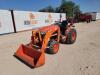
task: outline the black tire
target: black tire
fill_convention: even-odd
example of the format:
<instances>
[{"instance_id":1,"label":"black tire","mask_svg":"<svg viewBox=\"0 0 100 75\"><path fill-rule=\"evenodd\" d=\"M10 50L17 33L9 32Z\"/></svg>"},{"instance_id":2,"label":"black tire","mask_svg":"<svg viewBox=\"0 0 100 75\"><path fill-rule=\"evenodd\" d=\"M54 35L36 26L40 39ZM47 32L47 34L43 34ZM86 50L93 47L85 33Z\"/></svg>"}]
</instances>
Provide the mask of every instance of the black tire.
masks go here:
<instances>
[{"instance_id":1,"label":"black tire","mask_svg":"<svg viewBox=\"0 0 100 75\"><path fill-rule=\"evenodd\" d=\"M67 45L68 44L72 44L76 41L77 33L75 29L71 29L68 34L68 36L66 40ZM74 37L73 35L74 33Z\"/></svg>"},{"instance_id":2,"label":"black tire","mask_svg":"<svg viewBox=\"0 0 100 75\"><path fill-rule=\"evenodd\" d=\"M59 42L55 41L49 41L48 46L50 48L47 48L46 52L50 54L56 54L59 50ZM56 44L56 49L55 47Z\"/></svg>"}]
</instances>

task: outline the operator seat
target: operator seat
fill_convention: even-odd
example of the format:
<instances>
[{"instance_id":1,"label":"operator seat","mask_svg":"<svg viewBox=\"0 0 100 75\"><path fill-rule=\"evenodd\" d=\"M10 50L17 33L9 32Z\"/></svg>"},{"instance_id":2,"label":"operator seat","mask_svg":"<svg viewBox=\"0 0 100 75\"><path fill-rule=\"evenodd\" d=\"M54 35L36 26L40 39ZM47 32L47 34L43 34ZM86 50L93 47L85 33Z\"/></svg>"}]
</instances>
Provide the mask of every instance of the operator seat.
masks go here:
<instances>
[{"instance_id":1,"label":"operator seat","mask_svg":"<svg viewBox=\"0 0 100 75\"><path fill-rule=\"evenodd\" d=\"M65 34L65 30L66 30L68 25L68 21L67 20L63 20L61 24L60 29L63 36Z\"/></svg>"}]
</instances>

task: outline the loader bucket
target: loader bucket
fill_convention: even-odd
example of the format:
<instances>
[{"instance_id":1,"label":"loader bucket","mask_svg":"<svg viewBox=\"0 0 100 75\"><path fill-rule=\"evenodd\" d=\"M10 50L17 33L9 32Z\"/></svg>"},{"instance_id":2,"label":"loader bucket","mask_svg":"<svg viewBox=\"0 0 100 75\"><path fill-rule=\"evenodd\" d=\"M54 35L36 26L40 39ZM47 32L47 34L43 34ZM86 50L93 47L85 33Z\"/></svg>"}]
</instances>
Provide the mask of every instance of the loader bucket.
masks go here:
<instances>
[{"instance_id":1,"label":"loader bucket","mask_svg":"<svg viewBox=\"0 0 100 75\"><path fill-rule=\"evenodd\" d=\"M35 50L30 47L26 45L22 45L24 44L20 45L20 46L17 51L14 55L18 58L20 59L27 64L34 68L37 67L38 67L44 64L45 62L45 54L44 53L37 50Z\"/></svg>"}]
</instances>

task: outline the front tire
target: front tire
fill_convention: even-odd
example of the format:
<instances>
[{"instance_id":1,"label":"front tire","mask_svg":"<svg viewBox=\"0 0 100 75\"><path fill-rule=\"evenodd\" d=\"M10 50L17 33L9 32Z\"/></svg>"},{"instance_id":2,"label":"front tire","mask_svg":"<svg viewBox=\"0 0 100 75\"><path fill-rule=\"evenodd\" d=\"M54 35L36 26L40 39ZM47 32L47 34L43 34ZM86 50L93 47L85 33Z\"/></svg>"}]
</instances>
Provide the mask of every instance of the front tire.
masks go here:
<instances>
[{"instance_id":1,"label":"front tire","mask_svg":"<svg viewBox=\"0 0 100 75\"><path fill-rule=\"evenodd\" d=\"M47 53L52 54L56 54L59 50L59 42L55 41L49 41L48 46L50 47L47 49Z\"/></svg>"}]
</instances>

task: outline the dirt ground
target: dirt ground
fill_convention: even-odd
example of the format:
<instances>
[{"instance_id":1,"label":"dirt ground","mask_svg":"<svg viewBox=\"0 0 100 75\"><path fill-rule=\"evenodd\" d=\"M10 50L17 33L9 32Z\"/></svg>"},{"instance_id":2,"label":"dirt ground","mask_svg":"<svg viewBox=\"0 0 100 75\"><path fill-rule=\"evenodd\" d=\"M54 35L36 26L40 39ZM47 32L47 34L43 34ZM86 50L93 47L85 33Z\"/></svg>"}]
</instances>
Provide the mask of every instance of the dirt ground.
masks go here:
<instances>
[{"instance_id":1,"label":"dirt ground","mask_svg":"<svg viewBox=\"0 0 100 75\"><path fill-rule=\"evenodd\" d=\"M5 35L1 35L0 38L0 75L100 75L100 19L99 21L95 21L87 24L88 23L79 23L74 25L76 25L77 33L77 39L75 43L71 45L62 44L60 45L60 49L58 53L54 55L52 55L46 54L46 58L45 65L42 65L44 66L38 68L32 69L24 64L14 57L13 58L14 51L15 53L17 49L20 44L23 43L25 44L29 42L30 41L31 31L27 31L23 32L9 34Z\"/></svg>"}]
</instances>

